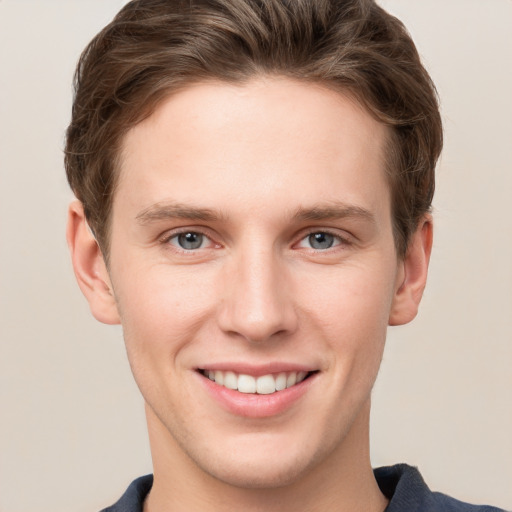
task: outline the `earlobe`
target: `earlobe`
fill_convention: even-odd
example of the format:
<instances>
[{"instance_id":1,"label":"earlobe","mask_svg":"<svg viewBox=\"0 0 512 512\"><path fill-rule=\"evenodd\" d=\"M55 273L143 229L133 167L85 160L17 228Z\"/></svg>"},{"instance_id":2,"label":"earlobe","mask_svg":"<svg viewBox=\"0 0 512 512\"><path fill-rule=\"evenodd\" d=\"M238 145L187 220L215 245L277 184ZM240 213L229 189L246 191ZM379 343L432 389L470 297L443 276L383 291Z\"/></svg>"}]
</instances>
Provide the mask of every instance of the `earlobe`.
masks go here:
<instances>
[{"instance_id":1,"label":"earlobe","mask_svg":"<svg viewBox=\"0 0 512 512\"><path fill-rule=\"evenodd\" d=\"M88 302L93 315L98 321L108 324L116 324L120 323L116 302L111 283L101 250L88 225L84 213L82 203L78 201L74 201L69 205L66 235L76 279L81 290Z\"/></svg>"},{"instance_id":2,"label":"earlobe","mask_svg":"<svg viewBox=\"0 0 512 512\"><path fill-rule=\"evenodd\" d=\"M412 236L404 259L400 263L396 286L391 310L389 318L389 325L403 325L413 320L417 313L426 283L428 268L432 246L433 234L432 216L426 215L420 222L415 232Z\"/></svg>"}]
</instances>

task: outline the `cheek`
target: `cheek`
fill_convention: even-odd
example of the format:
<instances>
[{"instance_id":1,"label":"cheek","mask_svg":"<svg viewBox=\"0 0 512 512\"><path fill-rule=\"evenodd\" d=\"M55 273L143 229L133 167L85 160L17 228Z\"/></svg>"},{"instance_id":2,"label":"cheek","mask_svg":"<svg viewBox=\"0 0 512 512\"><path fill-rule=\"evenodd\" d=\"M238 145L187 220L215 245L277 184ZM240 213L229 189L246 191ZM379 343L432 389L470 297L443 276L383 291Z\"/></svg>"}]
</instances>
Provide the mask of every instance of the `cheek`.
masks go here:
<instances>
[{"instance_id":1,"label":"cheek","mask_svg":"<svg viewBox=\"0 0 512 512\"><path fill-rule=\"evenodd\" d=\"M134 274L134 278L119 285L116 295L118 302L127 354L130 366L136 382L147 402L158 409L158 404L165 396L166 410L178 406L177 397L170 392L171 384L183 379L186 366L187 354L194 352L197 342L203 337L198 332L209 325L208 320L211 305L207 294L202 293L198 286L201 276L196 280L186 279L183 273L176 272L170 273L168 268L163 267L144 270ZM186 390L182 390L182 398L186 396Z\"/></svg>"},{"instance_id":2,"label":"cheek","mask_svg":"<svg viewBox=\"0 0 512 512\"><path fill-rule=\"evenodd\" d=\"M352 383L356 394L371 387L379 368L386 337L389 314L393 296L394 282L392 278L394 272L382 265L376 267L369 265L357 267L332 269L321 281L328 284L321 289L312 282L304 287L303 292L296 294L302 298L302 322L312 322L307 328L320 336L323 347L332 355L331 366L337 370L335 386L339 389L344 389Z\"/></svg>"},{"instance_id":3,"label":"cheek","mask_svg":"<svg viewBox=\"0 0 512 512\"><path fill-rule=\"evenodd\" d=\"M212 308L211 294L206 291L211 289L209 277L198 272L192 275L188 269L180 271L164 265L160 265L133 273L134 279L119 281L119 285L116 289L116 297L123 327L125 340L129 354L138 357L152 358L156 360L165 355L166 360L176 357L183 346L193 340L196 332L205 327L206 319Z\"/></svg>"},{"instance_id":4,"label":"cheek","mask_svg":"<svg viewBox=\"0 0 512 512\"><path fill-rule=\"evenodd\" d=\"M395 270L387 265L365 265L340 267L327 269L322 275L306 273L301 277L300 284L294 294L301 302L301 309L307 312L307 316L314 316L326 329L352 333L353 337L359 333L363 335L375 330L381 331L386 328L393 298Z\"/></svg>"}]
</instances>

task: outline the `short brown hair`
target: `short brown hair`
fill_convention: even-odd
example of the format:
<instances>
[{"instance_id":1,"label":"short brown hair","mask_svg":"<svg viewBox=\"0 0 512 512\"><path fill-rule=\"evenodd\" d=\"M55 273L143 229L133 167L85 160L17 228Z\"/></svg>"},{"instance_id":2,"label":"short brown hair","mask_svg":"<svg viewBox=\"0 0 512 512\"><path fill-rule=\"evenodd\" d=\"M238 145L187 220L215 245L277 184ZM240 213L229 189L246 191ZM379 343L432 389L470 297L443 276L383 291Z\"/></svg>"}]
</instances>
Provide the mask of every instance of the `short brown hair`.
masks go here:
<instances>
[{"instance_id":1,"label":"short brown hair","mask_svg":"<svg viewBox=\"0 0 512 512\"><path fill-rule=\"evenodd\" d=\"M442 147L442 127L435 88L419 57L415 45L401 22L378 6L373 0L133 0L92 40L81 56L75 75L75 95L70 126L67 131L65 162L68 180L77 198L83 203L86 217L107 259L109 250L109 225L123 136L134 126L150 115L162 99L171 93L192 83L215 79L239 84L257 75L270 74L323 84L352 94L376 118L390 128L389 153L386 163L391 192L394 235L398 254L404 256L409 238L420 219L430 208L434 190L434 169Z\"/></svg>"}]
</instances>

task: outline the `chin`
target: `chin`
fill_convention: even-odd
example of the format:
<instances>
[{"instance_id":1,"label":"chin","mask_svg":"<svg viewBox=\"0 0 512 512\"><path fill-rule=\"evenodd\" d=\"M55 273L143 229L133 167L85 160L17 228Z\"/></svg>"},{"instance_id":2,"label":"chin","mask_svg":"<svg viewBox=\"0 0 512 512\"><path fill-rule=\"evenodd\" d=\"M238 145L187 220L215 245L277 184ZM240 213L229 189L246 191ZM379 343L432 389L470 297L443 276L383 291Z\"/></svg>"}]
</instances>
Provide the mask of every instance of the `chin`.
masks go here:
<instances>
[{"instance_id":1,"label":"chin","mask_svg":"<svg viewBox=\"0 0 512 512\"><path fill-rule=\"evenodd\" d=\"M275 489L289 486L299 480L302 474L307 471L308 464L303 466L297 462L292 462L286 463L282 461L276 461L270 453L266 460L259 463L247 464L246 462L240 463L240 461L230 461L223 467L204 468L211 476L220 481L231 486L243 489Z\"/></svg>"},{"instance_id":2,"label":"chin","mask_svg":"<svg viewBox=\"0 0 512 512\"><path fill-rule=\"evenodd\" d=\"M265 436L255 439L251 435L252 441L249 447L242 442L238 443L234 442L228 448L198 452L191 455L196 465L215 479L231 486L243 489L276 489L286 487L297 482L315 466L328 456L329 449L324 454L321 446L316 447L302 443L275 442Z\"/></svg>"}]
</instances>

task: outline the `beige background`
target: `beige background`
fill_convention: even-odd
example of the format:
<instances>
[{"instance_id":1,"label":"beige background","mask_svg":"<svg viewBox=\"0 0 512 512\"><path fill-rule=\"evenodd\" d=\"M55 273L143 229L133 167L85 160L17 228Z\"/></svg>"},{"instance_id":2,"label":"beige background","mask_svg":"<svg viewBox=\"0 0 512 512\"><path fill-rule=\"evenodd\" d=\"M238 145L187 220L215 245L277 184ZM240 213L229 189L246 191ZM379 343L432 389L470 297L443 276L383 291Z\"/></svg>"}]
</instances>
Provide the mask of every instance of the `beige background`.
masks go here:
<instances>
[{"instance_id":1,"label":"beige background","mask_svg":"<svg viewBox=\"0 0 512 512\"><path fill-rule=\"evenodd\" d=\"M101 325L93 321L74 281L64 240L66 206L71 197L65 181L62 160L63 133L69 118L72 74L80 50L123 4L123 0L0 0L0 512L41 512L94 511L116 500L132 478L151 470L141 400L129 373L119 328ZM440 166L435 210L436 239L429 283L421 314L411 326L391 329L383 366L374 394L373 441L372 449L374 466L404 461L419 466L431 487L472 502L488 502L512 509L512 261L512 0L388 0L381 2L406 22L440 90L446 129L446 149Z\"/></svg>"}]
</instances>

